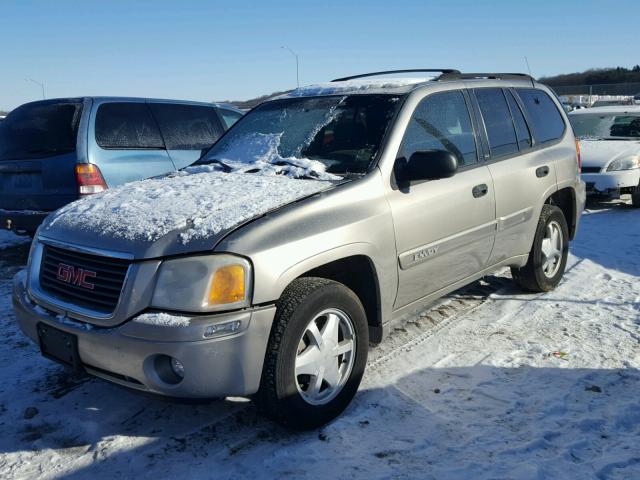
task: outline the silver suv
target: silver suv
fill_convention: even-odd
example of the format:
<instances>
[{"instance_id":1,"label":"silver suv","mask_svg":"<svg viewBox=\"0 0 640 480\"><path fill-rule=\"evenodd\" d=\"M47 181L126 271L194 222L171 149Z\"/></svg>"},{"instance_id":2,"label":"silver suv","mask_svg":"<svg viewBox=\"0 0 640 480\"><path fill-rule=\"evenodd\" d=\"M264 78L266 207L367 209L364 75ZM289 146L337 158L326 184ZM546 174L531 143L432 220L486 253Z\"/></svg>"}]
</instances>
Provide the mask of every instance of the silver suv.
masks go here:
<instances>
[{"instance_id":1,"label":"silver suv","mask_svg":"<svg viewBox=\"0 0 640 480\"><path fill-rule=\"evenodd\" d=\"M265 414L295 428L313 428L335 418L354 397L364 372L369 345L381 342L393 324L410 316L430 302L501 267L510 266L516 283L530 292L551 291L560 281L585 201L585 187L579 176L579 152L564 111L550 90L524 74L463 74L455 70L410 70L430 73L430 78L368 79L383 72L350 77L299 89L260 105L235 124L196 164L169 176L132 183L70 204L47 219L34 240L27 270L15 278L13 302L20 327L41 349L43 355L76 369L132 388L177 397L252 396Z\"/></svg>"}]
</instances>

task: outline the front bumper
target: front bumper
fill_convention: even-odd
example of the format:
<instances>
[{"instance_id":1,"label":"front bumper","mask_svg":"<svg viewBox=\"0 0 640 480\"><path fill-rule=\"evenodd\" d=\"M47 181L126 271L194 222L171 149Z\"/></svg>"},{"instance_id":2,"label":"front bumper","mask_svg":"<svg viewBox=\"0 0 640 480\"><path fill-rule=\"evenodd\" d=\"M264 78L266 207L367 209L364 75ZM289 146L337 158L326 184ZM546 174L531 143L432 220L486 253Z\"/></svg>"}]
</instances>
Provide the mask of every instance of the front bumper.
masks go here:
<instances>
[{"instance_id":1,"label":"front bumper","mask_svg":"<svg viewBox=\"0 0 640 480\"><path fill-rule=\"evenodd\" d=\"M90 374L128 387L174 397L199 398L217 398L227 396L247 396L258 391L266 349L275 312L274 306L233 313L190 317L188 326L151 325L139 322L135 318L117 327L109 328L94 327L44 309L31 301L25 287L26 276L22 272L14 278L13 303L18 323L23 332L35 342L39 342L36 326L40 322L77 336L78 351L83 368ZM164 382L154 360L158 355L167 355L179 360L184 366L184 379L176 384ZM239 320L245 326L239 333L217 338L205 339L203 333L208 324Z\"/></svg>"},{"instance_id":2,"label":"front bumper","mask_svg":"<svg viewBox=\"0 0 640 480\"><path fill-rule=\"evenodd\" d=\"M601 196L613 198L619 198L621 189L632 188L638 186L640 182L640 169L614 171L602 173L584 173L580 176L587 186L587 194L597 196Z\"/></svg>"},{"instance_id":3,"label":"front bumper","mask_svg":"<svg viewBox=\"0 0 640 480\"><path fill-rule=\"evenodd\" d=\"M51 212L43 211L19 210L8 210L0 209L0 229L5 229L13 231L20 234L28 234L33 235L38 227Z\"/></svg>"}]
</instances>

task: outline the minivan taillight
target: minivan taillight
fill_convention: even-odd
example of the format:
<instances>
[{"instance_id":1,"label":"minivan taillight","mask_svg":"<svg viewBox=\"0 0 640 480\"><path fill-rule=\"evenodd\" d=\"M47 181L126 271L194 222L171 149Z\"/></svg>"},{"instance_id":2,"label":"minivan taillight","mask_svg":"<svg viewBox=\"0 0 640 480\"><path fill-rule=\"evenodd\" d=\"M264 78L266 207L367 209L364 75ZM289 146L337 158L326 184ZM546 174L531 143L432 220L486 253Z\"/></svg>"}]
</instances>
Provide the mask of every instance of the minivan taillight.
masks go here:
<instances>
[{"instance_id":1,"label":"minivan taillight","mask_svg":"<svg viewBox=\"0 0 640 480\"><path fill-rule=\"evenodd\" d=\"M576 152L577 158L578 169L578 173L581 173L581 158L580 145L578 139L575 139Z\"/></svg>"},{"instance_id":2,"label":"minivan taillight","mask_svg":"<svg viewBox=\"0 0 640 480\"><path fill-rule=\"evenodd\" d=\"M102 192L108 188L98 167L92 164L77 164L75 168L76 177L80 195L88 195Z\"/></svg>"}]
</instances>

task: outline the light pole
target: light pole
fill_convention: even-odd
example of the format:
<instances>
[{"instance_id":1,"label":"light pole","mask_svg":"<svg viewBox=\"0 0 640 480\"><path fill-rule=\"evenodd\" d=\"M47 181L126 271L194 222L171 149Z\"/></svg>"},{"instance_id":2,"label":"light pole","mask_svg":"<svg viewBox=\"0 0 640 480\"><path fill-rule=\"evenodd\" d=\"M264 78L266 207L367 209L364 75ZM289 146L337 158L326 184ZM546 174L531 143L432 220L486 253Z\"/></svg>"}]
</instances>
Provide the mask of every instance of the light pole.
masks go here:
<instances>
[{"instance_id":1,"label":"light pole","mask_svg":"<svg viewBox=\"0 0 640 480\"><path fill-rule=\"evenodd\" d=\"M300 87L299 78L299 57L297 53L287 46L281 46L282 49L286 49L287 50L295 57L296 65L296 79L298 89Z\"/></svg>"},{"instance_id":2,"label":"light pole","mask_svg":"<svg viewBox=\"0 0 640 480\"><path fill-rule=\"evenodd\" d=\"M42 98L45 99L46 99L45 94L45 90L44 83L42 82L37 81L31 78L25 78L25 81L29 81L34 83L40 86L42 91Z\"/></svg>"}]
</instances>

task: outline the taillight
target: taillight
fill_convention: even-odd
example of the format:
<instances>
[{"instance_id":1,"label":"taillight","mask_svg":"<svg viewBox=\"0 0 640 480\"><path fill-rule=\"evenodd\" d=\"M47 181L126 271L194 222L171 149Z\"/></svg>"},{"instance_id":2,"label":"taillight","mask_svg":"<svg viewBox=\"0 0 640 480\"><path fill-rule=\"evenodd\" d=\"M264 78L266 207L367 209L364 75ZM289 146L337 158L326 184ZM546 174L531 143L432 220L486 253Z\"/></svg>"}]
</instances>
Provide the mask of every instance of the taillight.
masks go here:
<instances>
[{"instance_id":1,"label":"taillight","mask_svg":"<svg viewBox=\"0 0 640 480\"><path fill-rule=\"evenodd\" d=\"M582 172L581 171L581 158L580 145L578 140L576 138L575 142L577 159L578 169L578 173Z\"/></svg>"},{"instance_id":2,"label":"taillight","mask_svg":"<svg viewBox=\"0 0 640 480\"><path fill-rule=\"evenodd\" d=\"M80 195L88 195L102 192L108 188L100 171L97 165L80 163L82 164L76 164L75 171Z\"/></svg>"}]
</instances>

